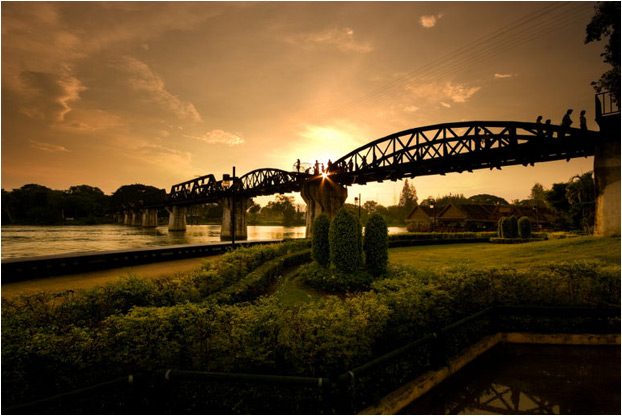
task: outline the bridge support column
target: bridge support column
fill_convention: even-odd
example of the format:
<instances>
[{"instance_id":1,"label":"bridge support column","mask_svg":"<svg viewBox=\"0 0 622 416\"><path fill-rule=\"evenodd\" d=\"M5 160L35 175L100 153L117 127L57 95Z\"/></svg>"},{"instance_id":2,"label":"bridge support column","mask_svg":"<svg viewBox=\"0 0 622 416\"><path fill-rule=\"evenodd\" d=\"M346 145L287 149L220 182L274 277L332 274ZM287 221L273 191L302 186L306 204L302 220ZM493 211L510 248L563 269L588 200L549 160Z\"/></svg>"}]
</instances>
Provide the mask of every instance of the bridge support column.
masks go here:
<instances>
[{"instance_id":1,"label":"bridge support column","mask_svg":"<svg viewBox=\"0 0 622 416\"><path fill-rule=\"evenodd\" d=\"M596 205L594 235L599 236L621 235L621 172L621 154L620 113L612 115L604 116L597 120L600 126L602 137L595 145L594 166L594 173L596 197Z\"/></svg>"},{"instance_id":2,"label":"bridge support column","mask_svg":"<svg viewBox=\"0 0 622 416\"><path fill-rule=\"evenodd\" d=\"M238 196L235 197L235 240L246 240L247 238L246 210L251 206L251 199ZM231 227L232 198L230 197L218 199L218 203L222 208L221 232L220 237L221 241L228 241L232 240Z\"/></svg>"},{"instance_id":3,"label":"bridge support column","mask_svg":"<svg viewBox=\"0 0 622 416\"><path fill-rule=\"evenodd\" d=\"M307 205L306 220L306 238L311 237L311 228L314 220L321 214L326 214L332 219L336 213L343 205L347 197L347 188L328 179L317 180L306 182L302 185L301 196Z\"/></svg>"},{"instance_id":4,"label":"bridge support column","mask_svg":"<svg viewBox=\"0 0 622 416\"><path fill-rule=\"evenodd\" d=\"M169 213L169 218L168 231L186 231L186 220L187 206L178 206L176 205L170 208L166 206L166 209Z\"/></svg>"},{"instance_id":5,"label":"bridge support column","mask_svg":"<svg viewBox=\"0 0 622 416\"><path fill-rule=\"evenodd\" d=\"M140 210L133 210L131 213L131 225L134 226L141 226L142 224L142 214Z\"/></svg>"},{"instance_id":6,"label":"bridge support column","mask_svg":"<svg viewBox=\"0 0 622 416\"><path fill-rule=\"evenodd\" d=\"M123 224L128 226L132 224L132 216L131 211L124 211L123 214L124 217Z\"/></svg>"},{"instance_id":7,"label":"bridge support column","mask_svg":"<svg viewBox=\"0 0 622 416\"><path fill-rule=\"evenodd\" d=\"M157 216L157 209L145 209L143 210L142 211L142 227L147 227L152 228L157 227L158 223Z\"/></svg>"}]
</instances>

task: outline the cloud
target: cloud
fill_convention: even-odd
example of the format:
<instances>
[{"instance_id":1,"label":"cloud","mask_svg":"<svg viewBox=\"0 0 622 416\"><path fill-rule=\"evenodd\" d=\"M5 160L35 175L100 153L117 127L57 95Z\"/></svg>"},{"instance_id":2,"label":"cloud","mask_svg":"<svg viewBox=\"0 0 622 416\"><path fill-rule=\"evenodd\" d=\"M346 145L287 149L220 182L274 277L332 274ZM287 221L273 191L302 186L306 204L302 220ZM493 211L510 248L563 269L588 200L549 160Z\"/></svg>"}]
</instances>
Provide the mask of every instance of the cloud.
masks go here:
<instances>
[{"instance_id":1,"label":"cloud","mask_svg":"<svg viewBox=\"0 0 622 416\"><path fill-rule=\"evenodd\" d=\"M451 108L451 105L447 103L441 101L440 103L443 107L447 108Z\"/></svg>"},{"instance_id":2,"label":"cloud","mask_svg":"<svg viewBox=\"0 0 622 416\"><path fill-rule=\"evenodd\" d=\"M482 88L480 87L467 87L460 84L446 83L444 93L455 102L464 103L472 96Z\"/></svg>"},{"instance_id":3,"label":"cloud","mask_svg":"<svg viewBox=\"0 0 622 416\"><path fill-rule=\"evenodd\" d=\"M201 136L190 136L186 135L185 137L187 137L203 141L210 144L225 144L231 146L236 146L245 143L245 141L240 135L228 132L221 130L213 130L208 132Z\"/></svg>"},{"instance_id":4,"label":"cloud","mask_svg":"<svg viewBox=\"0 0 622 416\"><path fill-rule=\"evenodd\" d=\"M348 27L340 28L328 28L322 31L303 34L292 35L286 38L286 42L307 47L323 46L324 45L335 47L339 50L345 52L369 53L374 49L369 43L359 42L354 39L354 30Z\"/></svg>"},{"instance_id":5,"label":"cloud","mask_svg":"<svg viewBox=\"0 0 622 416\"><path fill-rule=\"evenodd\" d=\"M513 77L515 75L511 74L505 74L495 73L494 76L496 79L509 78Z\"/></svg>"},{"instance_id":6,"label":"cloud","mask_svg":"<svg viewBox=\"0 0 622 416\"><path fill-rule=\"evenodd\" d=\"M435 27L439 19L443 17L443 13L440 13L436 15L424 15L420 17L419 21L421 25L425 28L430 28Z\"/></svg>"},{"instance_id":7,"label":"cloud","mask_svg":"<svg viewBox=\"0 0 622 416\"><path fill-rule=\"evenodd\" d=\"M22 85L21 112L32 118L45 119L57 122L62 122L66 114L71 111L70 102L78 100L80 92L86 88L81 85L80 81L72 76L67 72L63 74L57 74L33 71L24 71L20 74L20 78Z\"/></svg>"},{"instance_id":8,"label":"cloud","mask_svg":"<svg viewBox=\"0 0 622 416\"><path fill-rule=\"evenodd\" d=\"M50 152L69 152L69 151L66 147L59 145L52 144L33 140L29 140L30 146L32 148L43 151Z\"/></svg>"},{"instance_id":9,"label":"cloud","mask_svg":"<svg viewBox=\"0 0 622 416\"><path fill-rule=\"evenodd\" d=\"M419 110L419 107L412 105L405 107L404 110L406 112L413 113Z\"/></svg>"},{"instance_id":10,"label":"cloud","mask_svg":"<svg viewBox=\"0 0 622 416\"><path fill-rule=\"evenodd\" d=\"M201 117L192 103L184 101L167 91L163 80L154 72L150 68L147 64L137 59L125 55L116 66L126 72L130 75L129 82L130 86L136 91L143 92L147 94L153 101L172 112L182 119L190 119L194 121L201 121Z\"/></svg>"},{"instance_id":11,"label":"cloud","mask_svg":"<svg viewBox=\"0 0 622 416\"><path fill-rule=\"evenodd\" d=\"M428 101L436 103L443 101L450 100L456 103L464 103L482 88L478 86L468 86L464 84L453 82L447 82L443 83L435 82L428 82L430 83L410 84L406 86L406 90L410 93L411 97L419 101Z\"/></svg>"}]
</instances>

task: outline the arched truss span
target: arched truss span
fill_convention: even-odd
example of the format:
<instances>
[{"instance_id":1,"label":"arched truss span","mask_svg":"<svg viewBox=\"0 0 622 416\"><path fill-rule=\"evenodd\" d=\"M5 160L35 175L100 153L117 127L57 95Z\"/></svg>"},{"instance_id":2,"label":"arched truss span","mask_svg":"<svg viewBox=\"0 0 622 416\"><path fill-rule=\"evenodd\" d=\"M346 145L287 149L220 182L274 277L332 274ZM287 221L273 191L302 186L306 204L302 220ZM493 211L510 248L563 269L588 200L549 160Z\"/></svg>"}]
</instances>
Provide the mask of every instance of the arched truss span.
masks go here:
<instances>
[{"instance_id":1,"label":"arched truss span","mask_svg":"<svg viewBox=\"0 0 622 416\"><path fill-rule=\"evenodd\" d=\"M172 186L168 198L168 203L173 204L185 203L190 201L199 203L204 202L211 202L217 195L223 191L221 181L217 181L213 174L209 174L186 181Z\"/></svg>"},{"instance_id":2,"label":"arched truss span","mask_svg":"<svg viewBox=\"0 0 622 416\"><path fill-rule=\"evenodd\" d=\"M355 183L363 184L370 181L397 180L402 178L456 172L521 164L526 165L538 162L593 155L594 151L594 141L598 136L599 132L561 127L556 125L505 121L471 121L441 124L415 128L390 135L371 142L351 152L334 162L331 169L331 177L342 184L349 185Z\"/></svg>"},{"instance_id":3,"label":"arched truss span","mask_svg":"<svg viewBox=\"0 0 622 416\"><path fill-rule=\"evenodd\" d=\"M302 183L308 175L304 173L290 172L278 169L266 168L262 168L247 173L239 178L236 187L236 191L248 197L281 193L294 192L299 190Z\"/></svg>"}]
</instances>

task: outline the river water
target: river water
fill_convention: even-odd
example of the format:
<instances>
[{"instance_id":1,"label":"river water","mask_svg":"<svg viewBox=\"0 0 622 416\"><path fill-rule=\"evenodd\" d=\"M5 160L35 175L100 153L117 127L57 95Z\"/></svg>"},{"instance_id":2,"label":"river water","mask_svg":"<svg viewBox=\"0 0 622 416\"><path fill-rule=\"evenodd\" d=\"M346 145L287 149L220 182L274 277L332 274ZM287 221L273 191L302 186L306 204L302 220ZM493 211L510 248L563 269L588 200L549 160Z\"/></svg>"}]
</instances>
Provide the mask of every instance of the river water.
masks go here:
<instances>
[{"instance_id":1,"label":"river water","mask_svg":"<svg viewBox=\"0 0 622 416\"><path fill-rule=\"evenodd\" d=\"M169 232L167 226L161 226L154 228L131 227L122 225L106 225L78 226L65 225L61 226L1 226L1 259L82 252L88 252L137 248L184 244L203 244L220 242L220 225L188 225L186 232ZM288 227L278 226L247 226L248 241L290 238L305 238L305 226ZM406 232L406 227L389 227L389 234Z\"/></svg>"}]
</instances>

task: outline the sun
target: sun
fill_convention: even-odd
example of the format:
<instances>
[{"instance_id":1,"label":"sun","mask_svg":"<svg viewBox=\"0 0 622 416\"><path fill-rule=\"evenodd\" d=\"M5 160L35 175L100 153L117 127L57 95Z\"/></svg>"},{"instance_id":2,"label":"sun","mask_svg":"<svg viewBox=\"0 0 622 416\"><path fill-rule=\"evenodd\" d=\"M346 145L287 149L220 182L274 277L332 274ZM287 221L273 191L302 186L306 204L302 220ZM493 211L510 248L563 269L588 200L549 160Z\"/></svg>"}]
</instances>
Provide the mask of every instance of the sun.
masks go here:
<instances>
[{"instance_id":1,"label":"sun","mask_svg":"<svg viewBox=\"0 0 622 416\"><path fill-rule=\"evenodd\" d=\"M329 175L329 173L327 172L323 172L321 175L323 179L326 179Z\"/></svg>"}]
</instances>

